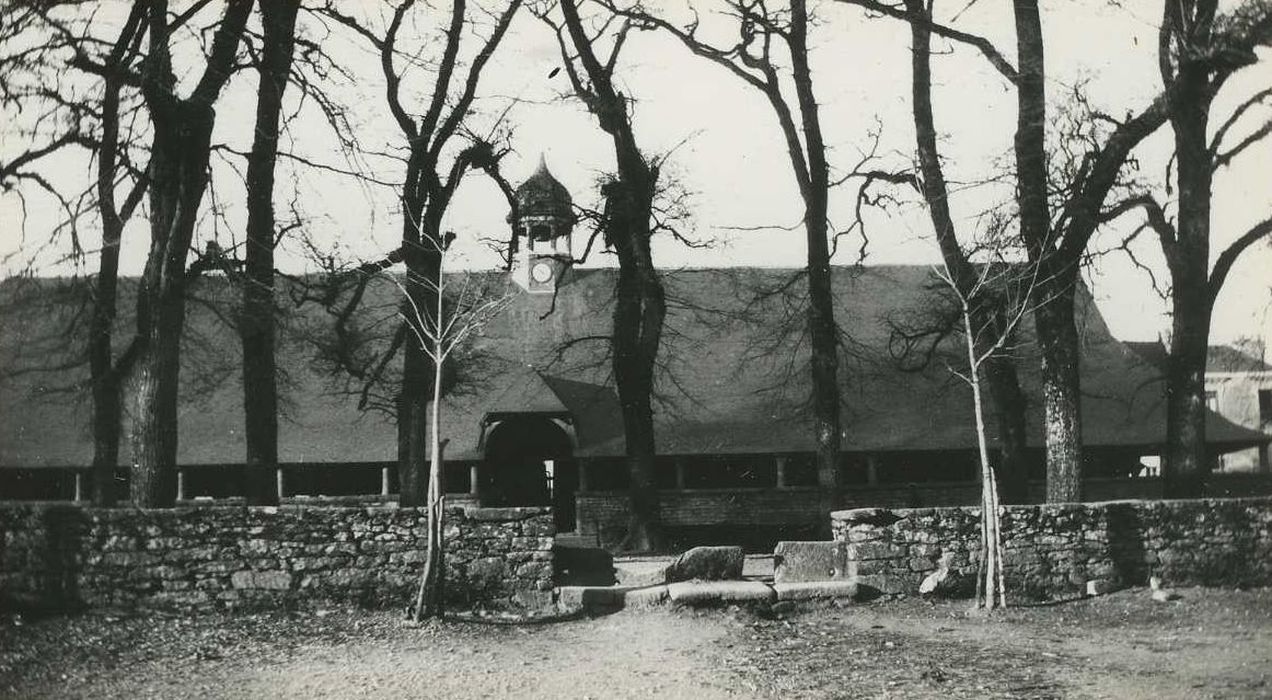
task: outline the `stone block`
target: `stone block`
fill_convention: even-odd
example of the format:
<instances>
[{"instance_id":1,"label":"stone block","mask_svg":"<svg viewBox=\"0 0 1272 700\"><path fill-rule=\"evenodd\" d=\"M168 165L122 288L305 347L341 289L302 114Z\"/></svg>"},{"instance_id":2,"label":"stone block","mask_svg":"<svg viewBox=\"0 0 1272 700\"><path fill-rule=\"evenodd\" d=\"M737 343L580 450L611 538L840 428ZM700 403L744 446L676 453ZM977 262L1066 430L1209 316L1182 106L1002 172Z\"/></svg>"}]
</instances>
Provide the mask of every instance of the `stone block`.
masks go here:
<instances>
[{"instance_id":1,"label":"stone block","mask_svg":"<svg viewBox=\"0 0 1272 700\"><path fill-rule=\"evenodd\" d=\"M231 576L231 584L234 589L241 589L289 590L292 583L292 574L282 571L261 571L246 570L234 572Z\"/></svg>"},{"instance_id":2,"label":"stone block","mask_svg":"<svg viewBox=\"0 0 1272 700\"><path fill-rule=\"evenodd\" d=\"M763 603L776 601L776 595L772 587L764 583L753 581L720 581L691 581L671 583L667 585L667 597L673 604L689 606L703 606L740 603Z\"/></svg>"},{"instance_id":3,"label":"stone block","mask_svg":"<svg viewBox=\"0 0 1272 700\"><path fill-rule=\"evenodd\" d=\"M848 557L860 561L879 559L888 559L906 557L907 549L903 546L879 542L852 544L848 550Z\"/></svg>"},{"instance_id":4,"label":"stone block","mask_svg":"<svg viewBox=\"0 0 1272 700\"><path fill-rule=\"evenodd\" d=\"M779 583L788 583L831 580L844 578L848 575L847 564L847 543L840 541L779 541L774 550L774 582Z\"/></svg>"},{"instance_id":5,"label":"stone block","mask_svg":"<svg viewBox=\"0 0 1272 700\"><path fill-rule=\"evenodd\" d=\"M513 592L512 599L513 605L528 611L540 611L549 609L553 607L553 595L551 590L533 590L519 589Z\"/></svg>"},{"instance_id":6,"label":"stone block","mask_svg":"<svg viewBox=\"0 0 1272 700\"><path fill-rule=\"evenodd\" d=\"M667 583L696 580L711 581L741 579L745 557L741 547L733 546L709 546L707 547L695 547L680 555L669 564L666 570L666 579Z\"/></svg>"},{"instance_id":7,"label":"stone block","mask_svg":"<svg viewBox=\"0 0 1272 700\"><path fill-rule=\"evenodd\" d=\"M829 581L817 581L774 583L772 587L777 601L824 599L832 600L855 599L858 594L858 587L856 581L842 580L831 580Z\"/></svg>"},{"instance_id":8,"label":"stone block","mask_svg":"<svg viewBox=\"0 0 1272 700\"><path fill-rule=\"evenodd\" d=\"M538 578L551 572L551 566L545 562L527 562L517 566L515 570L516 576L520 578Z\"/></svg>"},{"instance_id":9,"label":"stone block","mask_svg":"<svg viewBox=\"0 0 1272 700\"><path fill-rule=\"evenodd\" d=\"M666 584L627 590L623 595L624 606L633 608L648 607L663 604L669 599L668 587Z\"/></svg>"},{"instance_id":10,"label":"stone block","mask_svg":"<svg viewBox=\"0 0 1272 700\"><path fill-rule=\"evenodd\" d=\"M908 562L908 567L911 571L918 572L925 572L937 569L937 564L931 558L925 557L913 557Z\"/></svg>"},{"instance_id":11,"label":"stone block","mask_svg":"<svg viewBox=\"0 0 1272 700\"><path fill-rule=\"evenodd\" d=\"M562 586L556 590L556 604L559 611L568 613L582 610L593 611L606 611L623 607L626 589L616 587L580 586Z\"/></svg>"},{"instance_id":12,"label":"stone block","mask_svg":"<svg viewBox=\"0 0 1272 700\"><path fill-rule=\"evenodd\" d=\"M468 566L467 575L468 585L478 589L494 589L502 586L509 573L506 563L502 558L492 557L473 560Z\"/></svg>"}]
</instances>

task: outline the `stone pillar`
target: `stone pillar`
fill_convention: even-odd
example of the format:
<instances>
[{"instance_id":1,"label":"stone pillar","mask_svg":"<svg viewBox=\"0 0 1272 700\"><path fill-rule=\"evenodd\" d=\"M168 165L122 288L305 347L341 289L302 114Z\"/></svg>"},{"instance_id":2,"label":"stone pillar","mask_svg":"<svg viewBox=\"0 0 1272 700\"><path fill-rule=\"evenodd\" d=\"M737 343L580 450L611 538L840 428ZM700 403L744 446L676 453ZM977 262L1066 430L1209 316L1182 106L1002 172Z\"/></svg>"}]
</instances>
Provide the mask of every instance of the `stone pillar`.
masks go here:
<instances>
[{"instance_id":1,"label":"stone pillar","mask_svg":"<svg viewBox=\"0 0 1272 700\"><path fill-rule=\"evenodd\" d=\"M180 501L186 499L186 491L185 478L186 474L184 468L178 467L177 472L177 489L176 500Z\"/></svg>"},{"instance_id":2,"label":"stone pillar","mask_svg":"<svg viewBox=\"0 0 1272 700\"><path fill-rule=\"evenodd\" d=\"M470 482L469 491L469 495L476 499L479 498L480 493L479 480L479 467L478 463L473 463L469 468Z\"/></svg>"},{"instance_id":3,"label":"stone pillar","mask_svg":"<svg viewBox=\"0 0 1272 700\"><path fill-rule=\"evenodd\" d=\"M278 496L280 500L286 497L285 486L285 475L284 470L280 465L276 470L276 485Z\"/></svg>"},{"instance_id":4,"label":"stone pillar","mask_svg":"<svg viewBox=\"0 0 1272 700\"><path fill-rule=\"evenodd\" d=\"M787 457L778 455L775 459L776 479L776 488L783 489L787 487L787 477L786 473L787 461Z\"/></svg>"},{"instance_id":5,"label":"stone pillar","mask_svg":"<svg viewBox=\"0 0 1272 700\"><path fill-rule=\"evenodd\" d=\"M77 502L84 501L84 496L83 482L84 480L83 473L77 470L74 474L74 500Z\"/></svg>"},{"instance_id":6,"label":"stone pillar","mask_svg":"<svg viewBox=\"0 0 1272 700\"><path fill-rule=\"evenodd\" d=\"M380 495L386 499L390 493L390 480L391 478L390 467L386 466L381 468L381 484Z\"/></svg>"}]
</instances>

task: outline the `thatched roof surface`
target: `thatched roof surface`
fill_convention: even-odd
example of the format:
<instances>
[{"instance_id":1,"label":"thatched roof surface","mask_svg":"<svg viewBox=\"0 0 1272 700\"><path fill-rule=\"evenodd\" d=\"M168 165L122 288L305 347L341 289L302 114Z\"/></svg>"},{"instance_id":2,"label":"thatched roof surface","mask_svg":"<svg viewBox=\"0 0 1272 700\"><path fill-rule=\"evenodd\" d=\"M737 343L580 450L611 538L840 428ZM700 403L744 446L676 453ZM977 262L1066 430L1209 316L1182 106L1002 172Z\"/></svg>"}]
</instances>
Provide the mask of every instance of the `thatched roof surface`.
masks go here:
<instances>
[{"instance_id":1,"label":"thatched roof surface","mask_svg":"<svg viewBox=\"0 0 1272 700\"><path fill-rule=\"evenodd\" d=\"M666 273L670 310L657 383L657 447L661 454L809 452L812 448L806 339L802 335L804 285L793 270L767 269L679 270ZM615 270L610 269L572 270L557 296L524 294L496 273L476 275L494 291L513 295L501 314L489 324L454 373L455 389L443 402L443 432L450 441L448 459L475 458L483 423L499 412L568 413L575 426L578 456L619 456L623 451L622 419L607 355ZM899 369L894 330L928 322L941 305L939 286L926 266L884 266L834 269L838 319L845 335L840 367L844 407L844 449L851 452L975 448L970 389L949 370L964 368L959 337L946 338L924 368ZM284 369L284 417L280 424L280 459L284 462L361 462L394 460L397 430L387 412L359 410L359 382L329 374L332 352L318 352L312 340L330 341L330 315L313 304L286 313L279 365ZM205 302L190 304L183 382L179 460L183 463L236 463L243 459L239 342L231 329L235 295L224 279L209 279L197 287ZM1159 373L1111 335L1085 292L1078 308L1083 346L1084 438L1088 445L1153 448L1164 440L1164 404ZM86 392L54 392L85 377L85 366L50 372L11 373L0 382L0 466L88 465L92 452ZM21 297L55 283L11 280L0 286L0 364L7 369L58 363L76 353L55 348L73 336L69 305L19 303ZM398 288L386 283L369 286L366 307L356 318L357 358L370 367L393 325ZM1013 352L1020 356L1031 444L1042 445L1041 408L1036 357L1027 323ZM1218 449L1232 449L1265 439L1212 414L1207 437ZM389 405L393 376L382 387L365 395L366 406ZM279 302L290 309L285 288ZM120 462L130 460L126 444Z\"/></svg>"}]
</instances>

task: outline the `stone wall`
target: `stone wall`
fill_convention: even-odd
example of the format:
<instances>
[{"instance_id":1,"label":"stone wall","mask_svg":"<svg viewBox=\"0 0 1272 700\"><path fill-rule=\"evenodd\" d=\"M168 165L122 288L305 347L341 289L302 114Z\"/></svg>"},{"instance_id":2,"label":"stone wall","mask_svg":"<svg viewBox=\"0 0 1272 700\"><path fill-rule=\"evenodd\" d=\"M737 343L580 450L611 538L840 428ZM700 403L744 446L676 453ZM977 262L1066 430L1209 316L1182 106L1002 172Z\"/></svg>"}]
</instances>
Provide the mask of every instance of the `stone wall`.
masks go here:
<instances>
[{"instance_id":1,"label":"stone wall","mask_svg":"<svg viewBox=\"0 0 1272 700\"><path fill-rule=\"evenodd\" d=\"M1145 584L1150 575L1160 576L1168 585L1272 586L1272 498L1171 501L1133 501L1005 507L1002 519L1006 579L1008 593L1034 598L1059 598L1085 592L1088 580L1105 589ZM860 584L887 594L915 595L922 579L937 568L944 554L949 553L955 577L973 582L979 555L980 515L978 507L897 509L865 508L831 513L834 539L847 543L847 568Z\"/></svg>"},{"instance_id":2,"label":"stone wall","mask_svg":"<svg viewBox=\"0 0 1272 700\"><path fill-rule=\"evenodd\" d=\"M0 504L0 601L58 606L103 605L179 608L277 607L325 601L405 609L413 598L425 556L426 523L423 510L389 507L285 506L275 508L219 506L156 510L83 508L69 505ZM554 526L549 508L449 508L445 527L448 602L458 608L516 609L546 607L552 600Z\"/></svg>"}]
</instances>

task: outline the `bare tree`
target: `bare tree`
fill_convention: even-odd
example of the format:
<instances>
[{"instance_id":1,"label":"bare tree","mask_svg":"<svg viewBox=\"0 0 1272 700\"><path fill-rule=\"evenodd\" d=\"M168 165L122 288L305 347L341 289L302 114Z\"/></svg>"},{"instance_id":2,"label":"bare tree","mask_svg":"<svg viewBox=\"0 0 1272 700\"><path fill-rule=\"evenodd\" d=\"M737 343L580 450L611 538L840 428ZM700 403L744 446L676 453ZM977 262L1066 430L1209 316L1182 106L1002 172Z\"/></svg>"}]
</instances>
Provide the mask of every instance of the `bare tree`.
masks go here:
<instances>
[{"instance_id":1,"label":"bare tree","mask_svg":"<svg viewBox=\"0 0 1272 700\"><path fill-rule=\"evenodd\" d=\"M1121 120L1101 114L1100 119L1112 125L1108 135L1083 155L1066 183L1049 189L1046 139L1045 49L1037 0L1018 0L1012 4L1016 33L1016 65L986 38L934 20L930 3L926 13L914 14L903 2L883 0L838 0L882 15L924 25L935 35L973 47L1014 87L1017 100L1017 122L1014 138L1016 201L1020 238L1032 264L1039 266L1039 287L1033 313L1041 352L1047 457L1047 501L1055 502L1082 500L1082 440L1078 334L1075 316L1075 302L1081 268L1089 241L1106 218L1105 204L1134 148L1166 122L1181 90L1178 83L1169 86L1145 107ZM1229 33L1232 48L1243 47L1248 50L1269 40L1267 25L1255 23Z\"/></svg>"},{"instance_id":2,"label":"bare tree","mask_svg":"<svg viewBox=\"0 0 1272 700\"><path fill-rule=\"evenodd\" d=\"M247 168L247 210L245 268L240 329L243 354L244 430L246 449L245 476L248 503L263 505L277 504L279 496L274 475L278 465L278 391L277 387L274 252L277 241L273 197L283 99L291 74L299 0L281 0L261 2L262 44L257 69L259 80L254 138Z\"/></svg>"},{"instance_id":3,"label":"bare tree","mask_svg":"<svg viewBox=\"0 0 1272 700\"><path fill-rule=\"evenodd\" d=\"M969 384L972 394L982 488L981 509L982 520L981 553L977 586L977 604L988 610L1007 606L1004 578L999 485L989 454L984 414L985 410L981 379L982 368L987 367L994 357L1009 350L1017 328L1031 308L1033 293L1038 285L1038 267L1034 265L1014 265L1003 261L1000 251L990 250L991 260L968 269L974 276L970 279L958 279L947 263L934 273L953 293L958 302L964 338L964 350L967 368L964 372L950 366L950 371ZM984 306L983 297L989 297L1001 314L978 318L977 309Z\"/></svg>"},{"instance_id":4,"label":"bare tree","mask_svg":"<svg viewBox=\"0 0 1272 700\"><path fill-rule=\"evenodd\" d=\"M48 121L66 125L66 130L50 143L8 164L25 166L68 145L80 145L96 156L93 187L73 199L90 203L84 210L71 206L67 196L38 174L28 179L60 200L65 216L52 230L70 230L72 257L85 255L78 232L78 218L95 209L102 231L95 278L89 280L86 350L92 405L94 500L99 507L112 505L122 423L121 384L137 357L139 345L135 337L116 358L113 342L117 313L119 256L124 227L142 203L149 183L146 149L139 144L149 128L147 120L137 118L142 105L137 90L142 82L137 66L143 55L141 44L147 32L147 3L134 1L124 14L114 39L99 38L99 27L111 25L72 1L6 5L4 27L14 33L0 41L21 38L25 46L2 59L7 80L4 102L27 103L28 113L41 112L35 124ZM170 32L189 20L192 13L184 13L168 23ZM93 77L91 89L80 89L79 73ZM71 78L49 81L47 76L62 74L71 67ZM79 335L66 338L79 343Z\"/></svg>"},{"instance_id":5,"label":"bare tree","mask_svg":"<svg viewBox=\"0 0 1272 700\"><path fill-rule=\"evenodd\" d=\"M737 42L730 46L716 47L697 36L698 21L682 27L636 4L621 6L605 0L613 10L645 27L666 31L696 55L716 63L767 99L778 121L805 209L803 219L807 249L807 295L806 326L811 349L810 367L818 480L827 501L821 507L831 509L837 496L839 451L842 437L839 374L839 330L835 319L830 262L829 194L832 184L809 58L808 34L810 14L805 0L792 0L788 9L770 10L763 0L728 0L727 11L737 22ZM790 55L791 86L784 88L778 53L783 44ZM785 91L794 89L793 100Z\"/></svg>"},{"instance_id":6,"label":"bare tree","mask_svg":"<svg viewBox=\"0 0 1272 700\"><path fill-rule=\"evenodd\" d=\"M1025 399L1021 390L1014 360L1009 354L988 351L995 342L991 337L1001 339L1007 336L1008 316L1004 299L978 275L959 240L950 208L949 193L939 152L932 99L930 7L922 0L906 0L906 12L923 20L910 23L912 43L912 105L920 173L919 189L926 203L944 265L944 278L962 303L964 313L975 326L996 328L994 334L969 334L977 344L976 352L985 356L984 372L994 404L998 427L1000 458L998 471L1002 494L1008 503L1022 503L1028 499L1028 476L1025 462L1026 442ZM973 378L981 370L973 367Z\"/></svg>"},{"instance_id":7,"label":"bare tree","mask_svg":"<svg viewBox=\"0 0 1272 700\"><path fill-rule=\"evenodd\" d=\"M149 44L139 81L153 130L148 187L151 242L137 297L138 355L132 375L133 415L131 437L135 462L131 487L133 503L145 507L171 506L176 498L177 417L180 341L185 315L185 292L188 279L187 261L201 202L208 183L208 169L216 101L233 70L238 48L252 4L251 0L229 0L215 30L204 69L189 97L178 96L178 80L172 65L172 29L166 0L146 3Z\"/></svg>"},{"instance_id":8,"label":"bare tree","mask_svg":"<svg viewBox=\"0 0 1272 700\"><path fill-rule=\"evenodd\" d=\"M441 437L441 424L443 373L452 357L506 307L512 296L508 294L495 294L473 274L462 275L458 282L449 282L440 266L437 287L431 291L436 305L431 308L421 308L415 305L405 284L393 278L409 310L399 311L400 317L421 350L429 357L433 366L431 410L428 432L430 463L426 505L427 521L427 555L412 613L415 622L427 617L441 617L443 612L445 563L443 538L445 511L444 461L443 454L447 441ZM448 233L443 239L439 252L443 261L455 234Z\"/></svg>"},{"instance_id":9,"label":"bare tree","mask_svg":"<svg viewBox=\"0 0 1272 700\"><path fill-rule=\"evenodd\" d=\"M651 238L657 227L654 201L658 190L659 162L646 156L636 142L629 101L614 84L615 68L631 26L631 20L622 20L618 29L605 38L606 28L618 18L611 14L606 17L599 32L589 35L575 0L559 0L562 21L556 23L545 11L539 14L555 31L573 92L596 118L600 128L610 136L617 166L615 176L601 187L605 203L600 223L607 245L617 253L619 268L614 305L611 347L611 363L622 409L631 498L630 518L621 549L646 552L663 546L655 477L655 437L651 399L666 315L666 293L652 259ZM604 38L612 43L607 57L598 55L598 46Z\"/></svg>"},{"instance_id":10,"label":"bare tree","mask_svg":"<svg viewBox=\"0 0 1272 700\"><path fill-rule=\"evenodd\" d=\"M1231 139L1232 130L1255 107L1272 99L1272 88L1261 89L1245 100L1226 118L1211 138L1209 124L1214 100L1233 72L1258 60L1252 48L1272 35L1272 3L1249 1L1227 16L1217 15L1217 0L1177 0L1165 3L1159 46L1159 67L1166 92L1171 95L1169 116L1174 136L1175 183L1178 196L1174 221L1152 194L1139 194L1125 200L1105 213L1109 219L1131 210L1143 210L1147 227L1156 233L1166 260L1171 282L1172 328L1167 376L1167 441L1163 473L1168 497L1197 497L1203 493L1205 475L1210 467L1205 440L1205 371L1211 319L1215 301L1236 259L1258 241L1272 240L1272 218L1265 218L1234 239L1219 255L1211 268L1211 200L1214 173L1272 132L1272 121L1266 122L1239 139Z\"/></svg>"},{"instance_id":11,"label":"bare tree","mask_svg":"<svg viewBox=\"0 0 1272 700\"><path fill-rule=\"evenodd\" d=\"M460 65L460 47L474 23L465 0L451 2L450 20L442 38L439 58L433 64L420 59L417 48L399 46L404 25L417 6L416 0L393 2L384 27L376 27L366 19L345 13L346 5L329 2L314 13L344 26L369 44L379 59L387 105L406 146L405 173L400 192L402 209L401 244L382 259L360 266L350 278L355 285L365 285L370 273L402 263L405 267L408 298L402 307L434 308L441 261L441 221L465 173L474 168L496 175L502 154L489 140L464 131L485 66L503 38L522 1L512 0L494 18L494 23L465 68ZM419 505L425 501L426 413L434 373L426 353L417 344L404 342L408 329L400 327L391 345L402 350L402 377L396 401L400 495L401 505ZM403 82L418 77L421 69L431 66L423 91L427 102L422 114L415 114L403 93ZM348 306L336 315L346 320L363 297L355 291ZM471 144L453 153L456 136L470 136ZM379 362L379 373L388 365Z\"/></svg>"}]
</instances>

